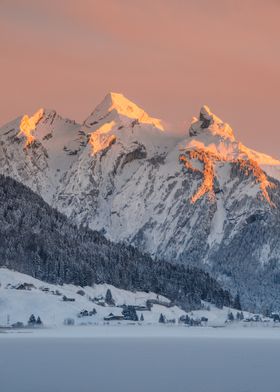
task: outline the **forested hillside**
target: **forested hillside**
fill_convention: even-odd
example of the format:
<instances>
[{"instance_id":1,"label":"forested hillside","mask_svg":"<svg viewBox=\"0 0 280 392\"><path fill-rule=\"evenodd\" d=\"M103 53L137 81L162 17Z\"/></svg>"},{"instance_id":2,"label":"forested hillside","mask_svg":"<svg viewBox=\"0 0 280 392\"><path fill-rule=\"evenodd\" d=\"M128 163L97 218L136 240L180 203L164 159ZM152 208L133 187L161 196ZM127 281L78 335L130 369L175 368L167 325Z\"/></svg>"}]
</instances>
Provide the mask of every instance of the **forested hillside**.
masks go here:
<instances>
[{"instance_id":1,"label":"forested hillside","mask_svg":"<svg viewBox=\"0 0 280 392\"><path fill-rule=\"evenodd\" d=\"M231 298L230 293L222 289L215 279L211 278L209 274L196 268L159 261L155 261L130 246L112 243L99 233L85 228L75 226L65 216L53 209L39 196L23 185L8 177L0 176L0 265L25 273L48 282L59 283L72 283L82 285L89 285L106 282L122 289L152 291L164 295L187 310L201 307L201 299L214 303L220 306L230 304Z\"/></svg>"}]
</instances>

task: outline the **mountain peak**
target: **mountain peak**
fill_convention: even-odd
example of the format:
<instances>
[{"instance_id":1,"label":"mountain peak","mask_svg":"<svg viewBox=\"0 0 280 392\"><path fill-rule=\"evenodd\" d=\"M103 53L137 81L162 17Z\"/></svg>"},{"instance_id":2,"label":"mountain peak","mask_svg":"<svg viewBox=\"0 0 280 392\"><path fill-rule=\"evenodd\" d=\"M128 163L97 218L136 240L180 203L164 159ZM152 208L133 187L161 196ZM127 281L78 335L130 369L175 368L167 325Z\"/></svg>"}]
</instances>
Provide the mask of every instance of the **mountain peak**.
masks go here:
<instances>
[{"instance_id":1,"label":"mountain peak","mask_svg":"<svg viewBox=\"0 0 280 392\"><path fill-rule=\"evenodd\" d=\"M114 110L118 112L118 114L119 114L132 118L137 118L143 114L144 110L139 107L131 101L128 99L122 94L121 93L109 92L98 106L96 109L97 110L108 112L112 112Z\"/></svg>"},{"instance_id":2,"label":"mountain peak","mask_svg":"<svg viewBox=\"0 0 280 392\"><path fill-rule=\"evenodd\" d=\"M40 108L34 115L30 117L28 115L24 115L21 120L20 127L20 131L18 135L19 136L24 136L26 139L25 147L26 147L32 143L35 139L34 135L32 133L35 129L38 123L42 118L44 115L44 108Z\"/></svg>"},{"instance_id":3,"label":"mountain peak","mask_svg":"<svg viewBox=\"0 0 280 392\"><path fill-rule=\"evenodd\" d=\"M122 106L123 105L131 104L136 106L133 102L128 99L121 93L114 92L110 92L105 96L104 100L108 99L112 101L110 102L113 104Z\"/></svg>"},{"instance_id":4,"label":"mountain peak","mask_svg":"<svg viewBox=\"0 0 280 392\"><path fill-rule=\"evenodd\" d=\"M270 182L262 168L260 163L265 163L265 165L279 165L279 163L272 158L249 149L241 143L236 141L232 128L218 117L212 113L208 106L203 106L200 111L199 118L193 118L189 131L189 137L186 144L185 153L180 155L180 160L188 170L195 172L201 172L203 176L203 180L201 185L191 197L191 202L194 203L203 196L208 193L210 200L216 200L215 191L215 179L218 175L217 163L229 163L234 166L246 176L252 176L256 184L258 184L263 197L271 206L275 206L271 200L267 188L274 188L274 184ZM197 167L198 163L203 169ZM196 165L192 165L194 161Z\"/></svg>"},{"instance_id":5,"label":"mountain peak","mask_svg":"<svg viewBox=\"0 0 280 392\"><path fill-rule=\"evenodd\" d=\"M160 120L155 118L150 117L144 110L128 99L121 93L109 92L103 100L96 108L86 120L84 123L87 127L106 121L111 121L116 119L116 117L123 120L137 120L141 123L152 125L161 130L164 130Z\"/></svg>"},{"instance_id":6,"label":"mountain peak","mask_svg":"<svg viewBox=\"0 0 280 392\"><path fill-rule=\"evenodd\" d=\"M204 105L201 109L199 114L199 118L194 117L192 121L191 126L189 130L189 134L191 137L196 136L200 134L207 134L220 137L224 139L230 139L230 141L235 141L234 134L232 128L213 113L211 111L208 106Z\"/></svg>"}]
</instances>

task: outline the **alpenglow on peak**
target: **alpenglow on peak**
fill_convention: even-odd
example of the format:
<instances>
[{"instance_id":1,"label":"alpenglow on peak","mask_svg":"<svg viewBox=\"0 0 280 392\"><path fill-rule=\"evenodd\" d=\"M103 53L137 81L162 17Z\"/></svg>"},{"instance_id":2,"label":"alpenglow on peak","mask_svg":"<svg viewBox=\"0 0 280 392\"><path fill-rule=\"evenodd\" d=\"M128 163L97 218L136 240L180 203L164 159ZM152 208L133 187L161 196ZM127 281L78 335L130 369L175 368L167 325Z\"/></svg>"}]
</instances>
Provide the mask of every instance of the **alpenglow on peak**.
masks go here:
<instances>
[{"instance_id":1,"label":"alpenglow on peak","mask_svg":"<svg viewBox=\"0 0 280 392\"><path fill-rule=\"evenodd\" d=\"M164 130L163 126L160 120L156 118L150 117L144 110L128 99L122 94L118 93L110 92L105 97L103 100L90 115L86 120L84 124L88 127L96 124L101 121L104 122L103 120L110 121L116 117L120 117L133 120L137 120L141 123L152 125L161 130Z\"/></svg>"},{"instance_id":2,"label":"alpenglow on peak","mask_svg":"<svg viewBox=\"0 0 280 392\"><path fill-rule=\"evenodd\" d=\"M191 137L206 133L210 134L235 141L234 134L232 128L213 113L211 111L208 106L204 105L201 109L199 114L199 118L194 117L189 130L189 134Z\"/></svg>"}]
</instances>

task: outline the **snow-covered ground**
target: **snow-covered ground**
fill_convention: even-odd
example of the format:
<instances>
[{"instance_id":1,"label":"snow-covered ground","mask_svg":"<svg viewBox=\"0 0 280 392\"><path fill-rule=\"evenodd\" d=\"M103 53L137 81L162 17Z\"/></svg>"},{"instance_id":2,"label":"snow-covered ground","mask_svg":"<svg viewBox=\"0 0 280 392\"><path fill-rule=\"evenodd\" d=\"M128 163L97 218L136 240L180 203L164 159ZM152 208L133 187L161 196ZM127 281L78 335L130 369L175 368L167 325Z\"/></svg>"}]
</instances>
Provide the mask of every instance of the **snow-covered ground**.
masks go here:
<instances>
[{"instance_id":1,"label":"snow-covered ground","mask_svg":"<svg viewBox=\"0 0 280 392\"><path fill-rule=\"evenodd\" d=\"M27 275L23 274L4 268L0 268L0 325L4 326L11 325L17 322L27 323L31 313L36 317L40 317L45 327L53 327L62 326L66 320L70 319L74 320L74 325L97 324L104 324L104 318L112 314L116 316L122 316L122 305L146 306L146 300L153 300L162 301L165 305L171 302L166 298L153 293L139 292L131 292L119 289L107 284L97 285L93 287L79 287L72 285L52 285L33 278ZM150 311L136 311L140 321L142 313L144 318L144 323L157 323L161 313L166 317L166 320L177 319L186 313L176 306L170 307L154 304ZM109 288L116 306L109 306L104 303L107 289ZM78 317L80 312L84 310L90 312L94 309L96 310L96 314L90 316ZM24 284L28 284L28 289L23 289L19 288ZM64 296L75 301L63 301Z\"/></svg>"},{"instance_id":2,"label":"snow-covered ground","mask_svg":"<svg viewBox=\"0 0 280 392\"><path fill-rule=\"evenodd\" d=\"M0 324L6 325L8 319L10 324L19 321L26 323L31 313L40 317L44 323L43 328L0 328L0 391L9 392L58 392L62 391L103 392L119 391L126 392L171 392L258 392L279 390L278 370L280 358L280 325L270 322L254 323L236 322L225 324L229 309L220 310L209 304L205 304L205 309L188 313L193 318L207 317L209 321L205 327L190 327L183 324L158 324L160 312L168 319L177 319L186 313L179 308L155 305L148 311L143 311L144 322L119 321L103 322L108 313L121 314L120 304L135 305L145 305L147 299L157 299L168 303L168 300L153 293L130 292L106 285L82 288L71 285L51 285L17 272L0 268ZM116 306L101 305L93 302L90 298L103 298L110 287ZM94 308L98 312L94 315L81 318L77 316L81 310ZM75 321L75 326L64 326L64 320L70 318ZM63 295L76 300L73 302L66 302L62 300ZM31 285L28 290L19 289L23 283ZM78 294L77 290L83 290L85 295ZM244 311L244 317L253 317ZM235 316L238 311L230 309Z\"/></svg>"},{"instance_id":3,"label":"snow-covered ground","mask_svg":"<svg viewBox=\"0 0 280 392\"><path fill-rule=\"evenodd\" d=\"M9 329L5 328L19 322L26 326L31 315L39 316L43 323L43 328L29 330L20 328L20 334L39 336L100 336L164 336L187 336L194 333L203 336L206 332L189 332L193 329L188 327L188 333L186 330L187 326L179 322L179 318L188 314L177 306L169 306L170 302L167 298L152 293L140 292L133 292L122 290L110 285L104 284L81 288L73 285L54 285L43 282L21 273L4 268L0 268L0 326L2 326L0 336L15 335L19 328ZM189 312L188 316L194 320L207 318L207 322L202 323L204 327L224 327L228 330L234 330L247 327L260 325L260 323L251 322L234 322L229 324L224 322L228 319L228 313L232 312L234 319L239 311L225 307L221 310L211 304L205 303L205 309ZM122 305L130 305L144 308L136 311L139 321L134 322L127 320L103 320L111 314L115 316L121 316L123 309ZM115 306L110 306L105 303L106 291L110 289ZM261 323L263 327L275 326L271 319ZM161 302L154 305L148 310L146 306L148 300ZM158 324L161 313L167 322L163 325ZM97 312L81 317L81 311L93 312L93 308ZM244 319L254 316L247 312L243 312ZM74 327L63 325L70 320ZM71 299L73 301L64 301L63 297ZM195 328L196 331L207 328ZM140 321L143 314L144 320Z\"/></svg>"}]
</instances>

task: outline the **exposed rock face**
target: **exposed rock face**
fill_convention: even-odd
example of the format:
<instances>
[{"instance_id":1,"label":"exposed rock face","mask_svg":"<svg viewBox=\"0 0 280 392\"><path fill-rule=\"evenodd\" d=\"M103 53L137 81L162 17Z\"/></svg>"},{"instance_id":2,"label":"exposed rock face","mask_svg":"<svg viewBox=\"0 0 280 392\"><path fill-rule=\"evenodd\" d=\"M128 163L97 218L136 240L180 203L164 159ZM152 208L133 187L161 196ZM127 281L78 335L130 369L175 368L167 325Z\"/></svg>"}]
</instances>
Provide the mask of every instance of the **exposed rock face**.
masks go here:
<instances>
[{"instance_id":1,"label":"exposed rock face","mask_svg":"<svg viewBox=\"0 0 280 392\"><path fill-rule=\"evenodd\" d=\"M214 114L213 114L207 106L203 106L200 111L199 119L194 117L189 131L190 136L196 136L199 134L204 134L208 133L214 136L220 136L229 140L234 141L235 139L233 131L229 125L225 123L219 118Z\"/></svg>"},{"instance_id":2,"label":"exposed rock face","mask_svg":"<svg viewBox=\"0 0 280 392\"><path fill-rule=\"evenodd\" d=\"M0 158L1 172L11 176L29 186L52 205L79 224L85 225L104 233L110 239L116 242L125 241L154 256L181 263L201 266L215 274L228 286L240 292L243 301L252 307L270 306L275 295L280 307L280 297L277 292L280 251L276 229L279 225L280 189L278 181L267 176L280 177L280 162L268 156L249 149L236 140L232 129L205 106L200 110L199 119L194 119L190 127L189 134L184 140L178 140L165 131L160 121L151 117L136 105L119 94L110 93L82 125L61 118L54 112L46 111L33 132L36 142L24 148L25 141L18 137L20 119L0 129Z\"/></svg>"}]
</instances>

